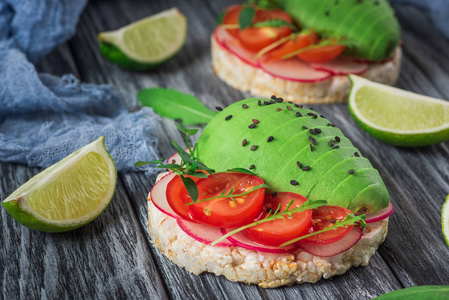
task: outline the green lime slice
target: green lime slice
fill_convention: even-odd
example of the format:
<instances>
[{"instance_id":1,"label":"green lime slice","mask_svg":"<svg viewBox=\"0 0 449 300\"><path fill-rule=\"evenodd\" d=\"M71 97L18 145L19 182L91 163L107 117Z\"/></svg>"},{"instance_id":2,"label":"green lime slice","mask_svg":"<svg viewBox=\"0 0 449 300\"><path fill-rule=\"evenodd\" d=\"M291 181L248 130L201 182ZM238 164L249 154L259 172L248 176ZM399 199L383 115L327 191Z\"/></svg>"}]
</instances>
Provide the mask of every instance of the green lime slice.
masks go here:
<instances>
[{"instance_id":1,"label":"green lime slice","mask_svg":"<svg viewBox=\"0 0 449 300\"><path fill-rule=\"evenodd\" d=\"M187 22L185 16L176 8L172 8L128 25L115 31L105 32L99 34L100 50L104 57L113 62L121 66L132 70L143 71L149 70L154 68L169 60L181 49L185 42L187 33Z\"/></svg>"},{"instance_id":2,"label":"green lime slice","mask_svg":"<svg viewBox=\"0 0 449 300\"><path fill-rule=\"evenodd\" d=\"M413 93L389 86L373 82L354 75L349 75L352 85L349 97L349 110L353 117L360 127L373 136L384 142L399 146L409 147L424 146L439 143L449 139L449 102Z\"/></svg>"},{"instance_id":3,"label":"green lime slice","mask_svg":"<svg viewBox=\"0 0 449 300\"><path fill-rule=\"evenodd\" d=\"M45 232L62 232L78 228L94 220L108 205L114 193L117 179L117 173L115 165L104 144L104 135L93 142L77 150L65 158L36 175L16 190L7 198L2 203L10 215L25 226Z\"/></svg>"},{"instance_id":4,"label":"green lime slice","mask_svg":"<svg viewBox=\"0 0 449 300\"><path fill-rule=\"evenodd\" d=\"M449 201L449 195L448 195L442 207L441 217L442 229L443 234L447 244L449 245Z\"/></svg>"}]
</instances>

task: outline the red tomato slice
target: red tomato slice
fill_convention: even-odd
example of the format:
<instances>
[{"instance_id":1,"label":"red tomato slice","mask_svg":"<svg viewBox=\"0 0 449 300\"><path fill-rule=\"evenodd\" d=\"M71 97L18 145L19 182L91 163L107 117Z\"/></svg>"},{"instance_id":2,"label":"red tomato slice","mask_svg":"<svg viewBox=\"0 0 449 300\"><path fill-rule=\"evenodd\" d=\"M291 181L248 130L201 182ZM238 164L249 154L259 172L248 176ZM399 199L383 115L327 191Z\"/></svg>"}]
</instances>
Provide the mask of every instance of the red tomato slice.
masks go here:
<instances>
[{"instance_id":1,"label":"red tomato slice","mask_svg":"<svg viewBox=\"0 0 449 300\"><path fill-rule=\"evenodd\" d=\"M256 28L250 27L239 31L237 35L239 39L243 46L249 50L257 52L276 41L291 34L293 29L287 26L282 27L264 27ZM291 17L285 12L279 9L265 10L258 9L256 12L255 19L254 23L259 22L275 19L281 19L291 23Z\"/></svg>"},{"instance_id":2,"label":"red tomato slice","mask_svg":"<svg viewBox=\"0 0 449 300\"><path fill-rule=\"evenodd\" d=\"M343 220L348 213L352 213L351 211L345 208L337 206L323 206L313 210L312 217L312 226L307 233L308 234L321 230L325 228L333 226L337 220ZM299 241L299 243L310 244L329 244L337 241L341 239L347 235L351 230L353 226L349 226L346 228L342 227L334 230L330 230L310 237Z\"/></svg>"},{"instance_id":3,"label":"red tomato slice","mask_svg":"<svg viewBox=\"0 0 449 300\"><path fill-rule=\"evenodd\" d=\"M269 222L263 223L245 230L243 232L246 236L259 243L272 246L278 246L283 243L305 234L310 227L312 215L312 210L309 209L303 212L294 213L291 218L286 216L285 220L279 219ZM264 212L260 217L260 219L265 218L269 210L276 210L279 205L281 205L280 210L284 210L293 198L294 201L291 208L298 207L304 203L307 199L298 194L287 192L279 192L276 196L268 195L265 196L264 207Z\"/></svg>"},{"instance_id":4,"label":"red tomato slice","mask_svg":"<svg viewBox=\"0 0 449 300\"><path fill-rule=\"evenodd\" d=\"M196 222L189 212L188 207L184 204L191 202L191 199L188 194L187 190L184 185L180 177L176 175L167 185L166 193L167 201L170 206L178 215L187 220L191 221ZM201 178L196 177L187 176L196 182Z\"/></svg>"},{"instance_id":5,"label":"red tomato slice","mask_svg":"<svg viewBox=\"0 0 449 300\"><path fill-rule=\"evenodd\" d=\"M270 52L267 59L271 59L278 60L282 59L282 57L288 54L311 45L317 43L318 39L317 35L313 32L301 34L296 37L292 40L288 41L277 48Z\"/></svg>"},{"instance_id":6,"label":"red tomato slice","mask_svg":"<svg viewBox=\"0 0 449 300\"><path fill-rule=\"evenodd\" d=\"M296 55L297 57L304 61L311 63L321 63L326 62L332 60L336 58L344 51L345 47L344 45L340 45L334 44L336 45L328 45L309 49Z\"/></svg>"},{"instance_id":7,"label":"red tomato slice","mask_svg":"<svg viewBox=\"0 0 449 300\"><path fill-rule=\"evenodd\" d=\"M261 214L262 210L265 189L263 188L237 198L233 201L229 198L221 198L199 202L203 199L218 196L224 191L226 194L234 188L233 194L240 194L251 189L255 186L263 184L263 180L258 177L241 173L215 173L215 175L200 179L196 182L199 192L198 202L194 204L186 206L185 204L193 202L192 201L180 179L167 187L167 201L175 212L188 219L192 219L198 222L217 227L239 227L247 224L251 222ZM175 191L168 191L171 187Z\"/></svg>"},{"instance_id":8,"label":"red tomato slice","mask_svg":"<svg viewBox=\"0 0 449 300\"><path fill-rule=\"evenodd\" d=\"M223 24L228 25L238 25L239 23L239 15L243 8L243 6L239 5L234 5L232 6L228 7L225 14L223 18ZM230 34L236 37L238 33L239 29L227 29Z\"/></svg>"}]
</instances>

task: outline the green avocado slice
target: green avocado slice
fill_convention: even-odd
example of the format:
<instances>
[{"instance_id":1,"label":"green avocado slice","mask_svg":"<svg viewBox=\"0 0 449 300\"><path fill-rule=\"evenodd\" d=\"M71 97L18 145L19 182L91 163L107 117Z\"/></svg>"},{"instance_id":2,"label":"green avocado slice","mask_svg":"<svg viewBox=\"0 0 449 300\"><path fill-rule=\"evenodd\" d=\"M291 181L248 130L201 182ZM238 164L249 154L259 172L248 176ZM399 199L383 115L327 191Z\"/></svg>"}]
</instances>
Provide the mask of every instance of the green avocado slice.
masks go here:
<instances>
[{"instance_id":1,"label":"green avocado slice","mask_svg":"<svg viewBox=\"0 0 449 300\"><path fill-rule=\"evenodd\" d=\"M219 172L234 168L248 168L253 165L252 171L262 178L270 187L272 191L289 191L301 194L305 196L310 195L309 199L316 200L312 195L332 195L332 204L348 207L353 199L358 194L367 186L377 184L383 186L383 182L377 172L366 159L361 157L353 158L355 152L360 153L343 134L340 129L336 128L329 121L312 110L303 108L284 102L267 105L269 100L265 99L251 98L234 103L217 114L204 129L197 142L197 154L199 159L209 167ZM369 206L381 208L386 207L389 201L388 194L380 190L378 196L374 190L365 194L371 199L362 199L354 206L362 206L365 201ZM355 174L348 176L348 170L335 172L337 165L354 168ZM362 181L351 178L363 176L364 170L373 170ZM301 167L309 166L310 170L304 171L298 167L297 161L301 162ZM311 151L310 146L311 142L310 137L314 138L316 142ZM322 131L314 134L308 130L317 128ZM333 149L329 143L331 139L338 148ZM335 136L339 137L339 142L335 141ZM246 144L241 144L245 138ZM257 105L260 99L261 105ZM268 138L273 135L273 139Z\"/></svg>"},{"instance_id":2,"label":"green avocado slice","mask_svg":"<svg viewBox=\"0 0 449 300\"><path fill-rule=\"evenodd\" d=\"M351 211L356 213L358 212L363 213L367 212L376 211L376 207L379 207L378 203L374 201L370 201L369 199L375 199L381 196L384 198L388 197L388 192L384 184L378 183L369 186L361 191L353 199L348 206Z\"/></svg>"}]
</instances>

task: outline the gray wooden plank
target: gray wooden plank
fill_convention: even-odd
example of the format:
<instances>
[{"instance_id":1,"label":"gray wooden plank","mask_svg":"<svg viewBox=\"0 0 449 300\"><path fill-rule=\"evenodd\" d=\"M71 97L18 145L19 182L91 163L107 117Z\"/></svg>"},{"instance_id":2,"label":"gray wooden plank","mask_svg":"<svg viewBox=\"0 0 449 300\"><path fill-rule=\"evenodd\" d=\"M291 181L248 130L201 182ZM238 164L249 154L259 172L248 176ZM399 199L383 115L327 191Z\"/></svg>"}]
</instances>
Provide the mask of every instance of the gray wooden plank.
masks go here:
<instances>
[{"instance_id":1,"label":"gray wooden plank","mask_svg":"<svg viewBox=\"0 0 449 300\"><path fill-rule=\"evenodd\" d=\"M29 229L21 225L8 215L3 208L0 212L0 238L2 245L0 251L1 281L0 298L6 299L27 298L56 299L62 298L97 299L128 298L142 298L167 299L165 288L156 267L150 255L147 242L130 205L130 200L120 179L115 194L108 208L93 222L77 230L64 233L50 234ZM20 185L37 173L40 169L11 164L0 163L0 170L2 177L0 183L0 199L4 199Z\"/></svg>"}]
</instances>

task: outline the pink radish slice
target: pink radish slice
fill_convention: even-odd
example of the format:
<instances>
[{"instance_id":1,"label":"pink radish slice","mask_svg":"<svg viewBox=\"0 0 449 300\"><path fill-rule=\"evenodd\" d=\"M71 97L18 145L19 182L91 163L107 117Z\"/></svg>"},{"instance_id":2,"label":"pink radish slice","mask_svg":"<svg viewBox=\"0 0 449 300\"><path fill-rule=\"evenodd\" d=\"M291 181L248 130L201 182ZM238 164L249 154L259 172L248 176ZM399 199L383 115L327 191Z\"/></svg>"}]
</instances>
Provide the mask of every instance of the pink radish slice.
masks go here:
<instances>
[{"instance_id":1,"label":"pink radish slice","mask_svg":"<svg viewBox=\"0 0 449 300\"><path fill-rule=\"evenodd\" d=\"M168 158L167 163L168 164L180 164L182 159L181 158L178 153L175 153L175 154ZM173 172L172 170L168 169L168 170L170 173Z\"/></svg>"},{"instance_id":2,"label":"pink radish slice","mask_svg":"<svg viewBox=\"0 0 449 300\"><path fill-rule=\"evenodd\" d=\"M328 257L336 255L341 253L349 249L354 245L361 239L362 235L362 229L358 226L354 226L352 230L342 239L336 242L330 244L324 245L315 245L303 244L299 242L297 243L300 248L313 255L323 257Z\"/></svg>"},{"instance_id":3,"label":"pink radish slice","mask_svg":"<svg viewBox=\"0 0 449 300\"><path fill-rule=\"evenodd\" d=\"M226 238L235 245L246 249L251 250L270 253L289 253L293 252L298 249L298 246L294 244L283 247L275 247L263 245L255 242L248 238L241 232L238 233ZM223 235L233 230L232 228L222 228L221 231Z\"/></svg>"},{"instance_id":4,"label":"pink radish slice","mask_svg":"<svg viewBox=\"0 0 449 300\"><path fill-rule=\"evenodd\" d=\"M353 61L353 60L341 57L328 62L311 64L312 68L316 70L321 70L330 72L335 75L360 74L364 73L368 68L368 64Z\"/></svg>"},{"instance_id":5,"label":"pink radish slice","mask_svg":"<svg viewBox=\"0 0 449 300\"><path fill-rule=\"evenodd\" d=\"M257 67L257 62L255 58L256 53L248 50L243 47L238 39L234 37L225 29L221 25L215 30L214 34L216 41L223 47L229 51L240 59L244 62L252 66Z\"/></svg>"},{"instance_id":6,"label":"pink radish slice","mask_svg":"<svg viewBox=\"0 0 449 300\"><path fill-rule=\"evenodd\" d=\"M393 205L392 204L390 200L389 206L374 213L368 214L366 216L366 220L365 218L366 223L372 223L377 222L386 218L390 216L394 211Z\"/></svg>"},{"instance_id":7,"label":"pink radish slice","mask_svg":"<svg viewBox=\"0 0 449 300\"><path fill-rule=\"evenodd\" d=\"M331 73L326 71L316 70L311 67L309 63L303 62L297 58L291 58L283 60L268 60L263 58L259 60L259 64L262 69L269 74L276 77L286 80L301 82L317 82L325 80L331 77Z\"/></svg>"},{"instance_id":8,"label":"pink radish slice","mask_svg":"<svg viewBox=\"0 0 449 300\"><path fill-rule=\"evenodd\" d=\"M178 174L172 173L168 173L167 175L163 176L160 180L156 182L152 189L150 193L150 198L153 203L161 212L170 216L174 218L180 217L170 206L167 201L166 192L168 183Z\"/></svg>"},{"instance_id":9,"label":"pink radish slice","mask_svg":"<svg viewBox=\"0 0 449 300\"><path fill-rule=\"evenodd\" d=\"M210 244L214 241L218 239L223 236L220 228L211 226L205 224L201 224L192 222L178 218L177 217L177 222L180 228L188 235L194 239L204 244ZM232 247L233 243L227 240L225 240L215 245L215 246L226 247Z\"/></svg>"}]
</instances>

